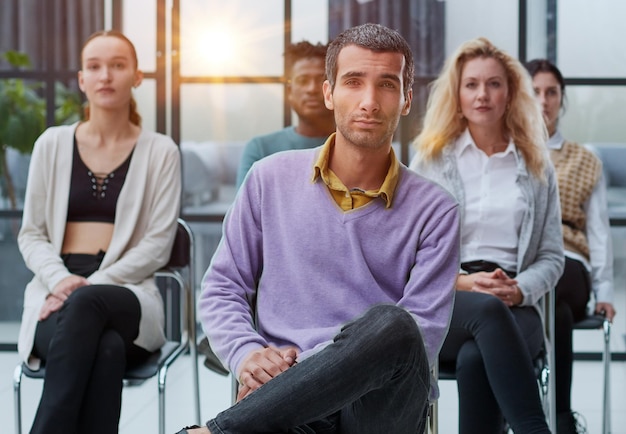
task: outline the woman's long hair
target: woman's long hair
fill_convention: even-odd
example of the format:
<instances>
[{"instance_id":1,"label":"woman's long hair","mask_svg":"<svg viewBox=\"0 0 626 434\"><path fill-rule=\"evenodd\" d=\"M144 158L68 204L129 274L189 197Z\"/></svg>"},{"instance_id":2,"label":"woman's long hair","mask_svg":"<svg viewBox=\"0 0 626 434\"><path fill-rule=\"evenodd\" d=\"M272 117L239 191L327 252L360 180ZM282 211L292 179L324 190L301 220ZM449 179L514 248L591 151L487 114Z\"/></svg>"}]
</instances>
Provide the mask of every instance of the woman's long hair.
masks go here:
<instances>
[{"instance_id":1,"label":"woman's long hair","mask_svg":"<svg viewBox=\"0 0 626 434\"><path fill-rule=\"evenodd\" d=\"M432 84L422 131L414 141L414 146L425 160L437 158L445 146L453 141L467 128L467 120L460 115L461 111L459 97L460 82L463 69L467 62L476 58L494 58L503 66L507 79L510 100L503 118L503 129L508 138L512 140L521 153L530 172L543 180L543 172L546 161L544 148L547 137L547 133L540 109L533 92L531 80L525 68L519 61L493 45L488 39L480 37L462 44L452 56L447 59L439 76Z\"/></svg>"},{"instance_id":2,"label":"woman's long hair","mask_svg":"<svg viewBox=\"0 0 626 434\"><path fill-rule=\"evenodd\" d=\"M138 58L134 44L123 34L121 32L114 30L108 30L104 31L99 31L91 34L84 44L81 51L81 62L82 60L82 52L89 42L96 38L101 37L108 36L117 38L127 43L130 48L135 69L138 69ZM129 106L129 120L133 125L141 126L142 119L137 110L137 104L134 98L131 95ZM84 110L84 116L85 120L89 120L90 116L90 109L89 104L86 104Z\"/></svg>"}]
</instances>

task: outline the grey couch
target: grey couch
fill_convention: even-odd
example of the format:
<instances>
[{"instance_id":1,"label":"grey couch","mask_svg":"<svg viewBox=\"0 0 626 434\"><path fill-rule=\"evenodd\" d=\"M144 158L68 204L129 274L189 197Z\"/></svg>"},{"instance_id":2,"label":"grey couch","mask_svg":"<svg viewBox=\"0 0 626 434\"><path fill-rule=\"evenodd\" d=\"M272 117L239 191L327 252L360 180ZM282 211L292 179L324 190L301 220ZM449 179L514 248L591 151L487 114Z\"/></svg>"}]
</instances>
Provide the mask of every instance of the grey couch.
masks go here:
<instances>
[{"instance_id":1,"label":"grey couch","mask_svg":"<svg viewBox=\"0 0 626 434\"><path fill-rule=\"evenodd\" d=\"M609 217L612 225L617 225L622 226L626 225L626 143L613 143L596 142L584 144L586 147L596 153L603 162L603 171L607 187L607 197Z\"/></svg>"}]
</instances>

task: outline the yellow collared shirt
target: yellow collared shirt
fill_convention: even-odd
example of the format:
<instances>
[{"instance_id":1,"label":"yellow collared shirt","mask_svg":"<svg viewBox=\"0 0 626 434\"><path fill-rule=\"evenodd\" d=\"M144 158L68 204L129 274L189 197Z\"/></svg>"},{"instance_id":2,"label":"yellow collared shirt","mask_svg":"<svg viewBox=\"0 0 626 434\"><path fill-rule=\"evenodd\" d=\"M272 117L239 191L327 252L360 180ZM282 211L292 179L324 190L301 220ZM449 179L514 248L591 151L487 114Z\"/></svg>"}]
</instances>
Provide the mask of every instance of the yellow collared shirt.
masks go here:
<instances>
[{"instance_id":1,"label":"yellow collared shirt","mask_svg":"<svg viewBox=\"0 0 626 434\"><path fill-rule=\"evenodd\" d=\"M333 133L327 140L323 146L314 167L314 172L312 180L315 183L320 177L328 188L336 202L342 210L347 211L360 207L379 197L385 202L386 208L391 208L393 196L398 181L399 173L399 164L392 147L390 151L391 164L381 187L376 190L362 190L355 188L349 190L328 166L329 157L335 142L335 134Z\"/></svg>"}]
</instances>

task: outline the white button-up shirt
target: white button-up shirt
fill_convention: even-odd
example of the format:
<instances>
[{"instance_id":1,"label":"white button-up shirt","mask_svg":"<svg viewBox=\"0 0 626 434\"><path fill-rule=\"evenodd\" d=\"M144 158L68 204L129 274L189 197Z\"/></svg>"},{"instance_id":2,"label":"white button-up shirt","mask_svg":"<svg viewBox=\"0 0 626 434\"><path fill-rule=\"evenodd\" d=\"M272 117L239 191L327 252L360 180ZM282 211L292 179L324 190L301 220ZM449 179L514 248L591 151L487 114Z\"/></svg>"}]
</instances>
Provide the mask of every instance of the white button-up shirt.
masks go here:
<instances>
[{"instance_id":1,"label":"white button-up shirt","mask_svg":"<svg viewBox=\"0 0 626 434\"><path fill-rule=\"evenodd\" d=\"M526 204L521 191L516 182L517 177L518 157L514 143L510 142L505 150L489 156L477 147L468 129L456 141L455 146L458 168L463 184L465 196L465 210L461 234L461 262L480 260L495 262L507 271L516 271L519 234Z\"/></svg>"}]
</instances>

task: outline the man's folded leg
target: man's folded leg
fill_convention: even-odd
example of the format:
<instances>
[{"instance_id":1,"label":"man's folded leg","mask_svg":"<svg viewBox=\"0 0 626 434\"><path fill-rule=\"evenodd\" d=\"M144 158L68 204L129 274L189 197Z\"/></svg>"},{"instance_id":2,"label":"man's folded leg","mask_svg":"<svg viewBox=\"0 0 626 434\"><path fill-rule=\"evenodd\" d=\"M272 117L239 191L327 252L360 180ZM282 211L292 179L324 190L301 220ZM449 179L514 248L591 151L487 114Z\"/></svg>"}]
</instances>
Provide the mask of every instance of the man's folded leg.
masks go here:
<instances>
[{"instance_id":1,"label":"man's folded leg","mask_svg":"<svg viewBox=\"0 0 626 434\"><path fill-rule=\"evenodd\" d=\"M430 387L430 372L421 334L412 316L403 309L392 305L379 305L370 309L361 317L347 324L335 338L334 342L318 353L288 369L235 405L208 422L212 434L257 433L340 433L378 434L382 432L412 433L423 431Z\"/></svg>"}]
</instances>

